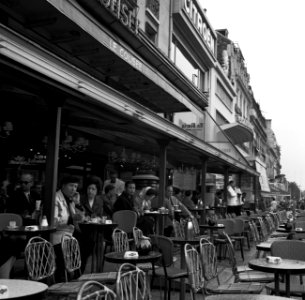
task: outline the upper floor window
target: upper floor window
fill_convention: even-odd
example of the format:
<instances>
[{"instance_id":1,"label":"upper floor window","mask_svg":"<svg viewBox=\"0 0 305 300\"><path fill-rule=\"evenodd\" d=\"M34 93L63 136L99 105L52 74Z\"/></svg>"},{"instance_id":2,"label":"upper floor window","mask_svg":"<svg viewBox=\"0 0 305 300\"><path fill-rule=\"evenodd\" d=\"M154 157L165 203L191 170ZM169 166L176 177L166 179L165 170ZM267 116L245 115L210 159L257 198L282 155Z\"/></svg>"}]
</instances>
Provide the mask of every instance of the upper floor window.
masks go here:
<instances>
[{"instance_id":1,"label":"upper floor window","mask_svg":"<svg viewBox=\"0 0 305 300\"><path fill-rule=\"evenodd\" d=\"M196 64L187 52L179 42L174 38L173 39L171 46L171 50L170 57L171 59L175 64L187 77L198 89L203 90L203 83L204 78L203 73Z\"/></svg>"},{"instance_id":2,"label":"upper floor window","mask_svg":"<svg viewBox=\"0 0 305 300\"><path fill-rule=\"evenodd\" d=\"M216 92L217 97L231 110L233 109L233 101L232 99L223 87L219 81L217 81Z\"/></svg>"},{"instance_id":3,"label":"upper floor window","mask_svg":"<svg viewBox=\"0 0 305 300\"><path fill-rule=\"evenodd\" d=\"M158 0L146 0L146 8L150 10L150 11L154 16L155 18L159 19L159 13L160 5L160 1Z\"/></svg>"}]
</instances>

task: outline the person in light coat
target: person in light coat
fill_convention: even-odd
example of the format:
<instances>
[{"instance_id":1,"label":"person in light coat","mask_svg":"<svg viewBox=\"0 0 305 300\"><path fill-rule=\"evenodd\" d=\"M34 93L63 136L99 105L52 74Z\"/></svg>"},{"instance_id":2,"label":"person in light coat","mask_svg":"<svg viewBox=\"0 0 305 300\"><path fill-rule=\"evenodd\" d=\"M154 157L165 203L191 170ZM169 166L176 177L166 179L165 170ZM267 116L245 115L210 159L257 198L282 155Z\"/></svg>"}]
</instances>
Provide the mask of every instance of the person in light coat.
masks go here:
<instances>
[{"instance_id":1,"label":"person in light coat","mask_svg":"<svg viewBox=\"0 0 305 300\"><path fill-rule=\"evenodd\" d=\"M240 201L238 197L238 194L236 189L235 184L233 180L231 180L228 185L227 188L227 213L230 214L234 213L236 215L240 215L241 206Z\"/></svg>"}]
</instances>

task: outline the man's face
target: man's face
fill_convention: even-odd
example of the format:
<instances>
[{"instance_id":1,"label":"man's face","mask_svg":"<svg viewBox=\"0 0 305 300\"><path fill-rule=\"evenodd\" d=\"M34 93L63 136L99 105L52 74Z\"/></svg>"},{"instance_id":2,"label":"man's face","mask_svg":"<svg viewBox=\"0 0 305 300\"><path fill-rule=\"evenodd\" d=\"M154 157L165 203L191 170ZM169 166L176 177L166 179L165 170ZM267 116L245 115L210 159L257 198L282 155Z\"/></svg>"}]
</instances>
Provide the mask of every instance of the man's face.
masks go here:
<instances>
[{"instance_id":1,"label":"man's face","mask_svg":"<svg viewBox=\"0 0 305 300\"><path fill-rule=\"evenodd\" d=\"M32 186L33 186L33 182L32 177L28 174L23 174L20 179L21 189L25 192L29 192Z\"/></svg>"},{"instance_id":2,"label":"man's face","mask_svg":"<svg viewBox=\"0 0 305 300\"><path fill-rule=\"evenodd\" d=\"M78 184L79 183L68 183L63 185L61 191L62 189L62 191L65 196L70 198L71 197L77 192Z\"/></svg>"},{"instance_id":3,"label":"man's face","mask_svg":"<svg viewBox=\"0 0 305 300\"><path fill-rule=\"evenodd\" d=\"M166 196L169 197L173 195L173 187L169 186L171 187L167 187L166 192Z\"/></svg>"},{"instance_id":4,"label":"man's face","mask_svg":"<svg viewBox=\"0 0 305 300\"><path fill-rule=\"evenodd\" d=\"M135 184L130 184L126 187L126 191L128 195L134 195L135 194L135 190L136 190Z\"/></svg>"},{"instance_id":5,"label":"man's face","mask_svg":"<svg viewBox=\"0 0 305 300\"><path fill-rule=\"evenodd\" d=\"M110 173L110 179L111 183L115 183L117 176L117 174L116 173L112 173L111 175Z\"/></svg>"}]
</instances>

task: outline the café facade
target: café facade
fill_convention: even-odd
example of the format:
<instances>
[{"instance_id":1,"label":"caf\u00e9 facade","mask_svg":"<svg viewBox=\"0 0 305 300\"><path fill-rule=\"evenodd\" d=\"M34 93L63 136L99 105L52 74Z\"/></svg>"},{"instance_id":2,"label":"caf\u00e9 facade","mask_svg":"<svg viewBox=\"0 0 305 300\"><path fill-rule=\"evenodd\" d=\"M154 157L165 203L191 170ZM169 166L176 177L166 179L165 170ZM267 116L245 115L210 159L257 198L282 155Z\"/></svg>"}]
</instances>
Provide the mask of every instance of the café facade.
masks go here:
<instances>
[{"instance_id":1,"label":"caf\u00e9 facade","mask_svg":"<svg viewBox=\"0 0 305 300\"><path fill-rule=\"evenodd\" d=\"M209 105L210 74L216 63L216 35L196 1L168 1L102 0L98 1L70 0L27 1L6 1L0 5L1 16L0 23L1 128L1 148L3 152L0 164L2 177L11 180L22 171L32 172L36 179L44 183L45 191L45 212L51 224L54 210L54 198L60 177L67 173L74 173L81 177L94 173L105 179L109 165L114 164L121 168L125 178L131 177L140 168L154 167L159 178L160 198L162 203L169 174L167 169L182 165L191 166L201 173L201 189L204 197L206 173L217 173L226 175L243 173L255 177L259 174L249 165L223 152L172 121L176 114L191 112L200 117ZM185 69L178 64L185 61Z\"/></svg>"}]
</instances>

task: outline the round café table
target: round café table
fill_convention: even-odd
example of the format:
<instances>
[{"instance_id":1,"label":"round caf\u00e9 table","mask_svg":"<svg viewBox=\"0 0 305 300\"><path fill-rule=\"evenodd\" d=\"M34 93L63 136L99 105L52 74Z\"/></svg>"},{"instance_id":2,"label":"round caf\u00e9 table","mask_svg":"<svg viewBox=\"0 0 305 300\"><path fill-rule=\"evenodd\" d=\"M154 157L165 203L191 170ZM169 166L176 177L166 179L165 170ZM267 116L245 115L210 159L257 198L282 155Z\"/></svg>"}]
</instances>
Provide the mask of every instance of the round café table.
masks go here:
<instances>
[{"instance_id":1,"label":"round caf\u00e9 table","mask_svg":"<svg viewBox=\"0 0 305 300\"><path fill-rule=\"evenodd\" d=\"M225 225L223 224L207 225L209 224L204 224L200 225L200 228L207 229L210 231L210 238L212 243L214 240L213 232L219 230L223 230L225 229Z\"/></svg>"},{"instance_id":2,"label":"round caf\u00e9 table","mask_svg":"<svg viewBox=\"0 0 305 300\"><path fill-rule=\"evenodd\" d=\"M4 298L7 299L13 299L34 300L43 299L44 295L48 288L46 284L34 281L27 280L11 279L0 279L0 285L3 285L7 286L9 292L8 297Z\"/></svg>"},{"instance_id":3,"label":"round caf\u00e9 table","mask_svg":"<svg viewBox=\"0 0 305 300\"><path fill-rule=\"evenodd\" d=\"M19 226L11 228L12 227L7 227L2 231L7 235L19 235L26 236L26 240L29 240L31 237L36 236L41 236L45 238L49 236L49 234L56 231L56 227L54 226L48 226L44 227L40 226ZM31 229L31 228L35 228L36 229Z\"/></svg>"},{"instance_id":4,"label":"round caf\u00e9 table","mask_svg":"<svg viewBox=\"0 0 305 300\"><path fill-rule=\"evenodd\" d=\"M125 252L114 252L106 253L105 255L105 259L106 261L118 264L129 263L135 265L145 263L151 263L152 265L152 271L153 277L155 274L155 264L162 256L161 252L155 251L150 251L148 254L144 255L140 255L137 257L127 257L129 258L124 257ZM150 282L147 275L147 286L150 290ZM147 269L146 272L148 271ZM150 297L149 300L151 299Z\"/></svg>"},{"instance_id":5,"label":"round caf\u00e9 table","mask_svg":"<svg viewBox=\"0 0 305 300\"><path fill-rule=\"evenodd\" d=\"M164 233L164 226L165 218L169 215L168 211L166 214L166 212L162 213L158 211L144 211L144 216L149 216L154 218L155 224L155 228L156 234L161 235L165 234Z\"/></svg>"},{"instance_id":6,"label":"round caf\u00e9 table","mask_svg":"<svg viewBox=\"0 0 305 300\"><path fill-rule=\"evenodd\" d=\"M137 257L130 257L128 258L124 257L125 252L114 252L106 253L105 256L106 261L118 264L126 263L127 262L133 264L138 264L150 262L152 263L153 268L156 261L157 261L161 258L162 254L159 252L155 251L151 251L146 255L140 255Z\"/></svg>"},{"instance_id":7,"label":"round caf\u00e9 table","mask_svg":"<svg viewBox=\"0 0 305 300\"><path fill-rule=\"evenodd\" d=\"M285 300L290 299L290 298L275 296L268 295L262 294L221 294L217 295L213 295L205 297L205 300Z\"/></svg>"},{"instance_id":8,"label":"round caf\u00e9 table","mask_svg":"<svg viewBox=\"0 0 305 300\"><path fill-rule=\"evenodd\" d=\"M297 275L305 273L305 261L282 259L281 263L276 264L272 263L268 263L265 258L257 258L259 259L249 260L249 268L256 270L275 274L274 279L275 277L275 294L279 296L279 274L284 274L286 278L285 277L286 287L286 296L290 298L290 275Z\"/></svg>"},{"instance_id":9,"label":"round caf\u00e9 table","mask_svg":"<svg viewBox=\"0 0 305 300\"><path fill-rule=\"evenodd\" d=\"M91 236L92 240L93 240L94 244L92 251L91 273L102 272L102 259L104 256L104 233L108 231L114 231L112 230L118 226L118 224L116 223L107 223L85 222L80 222L79 225L81 231L83 235Z\"/></svg>"}]
</instances>

